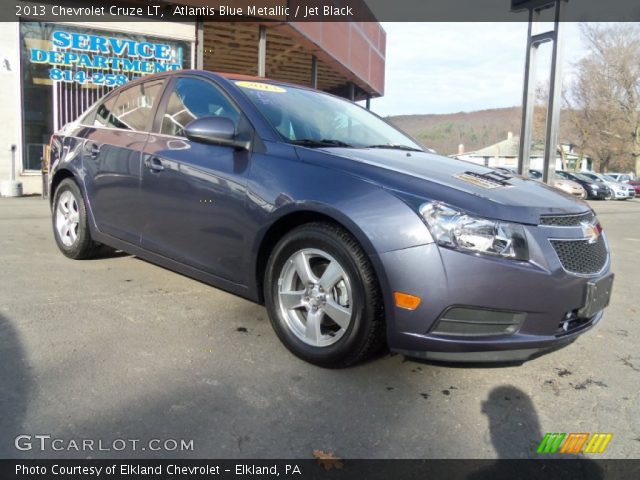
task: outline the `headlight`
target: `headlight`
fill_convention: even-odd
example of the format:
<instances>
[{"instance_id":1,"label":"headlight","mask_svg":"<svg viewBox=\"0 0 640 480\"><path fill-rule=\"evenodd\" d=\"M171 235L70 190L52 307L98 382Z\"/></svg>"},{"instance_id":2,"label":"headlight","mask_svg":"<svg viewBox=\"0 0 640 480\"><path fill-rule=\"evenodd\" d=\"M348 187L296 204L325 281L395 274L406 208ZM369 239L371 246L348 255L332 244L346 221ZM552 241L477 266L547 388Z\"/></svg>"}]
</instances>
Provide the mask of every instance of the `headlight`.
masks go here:
<instances>
[{"instance_id":1,"label":"headlight","mask_svg":"<svg viewBox=\"0 0 640 480\"><path fill-rule=\"evenodd\" d=\"M524 229L522 225L474 217L438 202L427 202L420 207L420 213L437 243L444 247L498 256L525 261L529 259L528 251Z\"/></svg>"}]
</instances>

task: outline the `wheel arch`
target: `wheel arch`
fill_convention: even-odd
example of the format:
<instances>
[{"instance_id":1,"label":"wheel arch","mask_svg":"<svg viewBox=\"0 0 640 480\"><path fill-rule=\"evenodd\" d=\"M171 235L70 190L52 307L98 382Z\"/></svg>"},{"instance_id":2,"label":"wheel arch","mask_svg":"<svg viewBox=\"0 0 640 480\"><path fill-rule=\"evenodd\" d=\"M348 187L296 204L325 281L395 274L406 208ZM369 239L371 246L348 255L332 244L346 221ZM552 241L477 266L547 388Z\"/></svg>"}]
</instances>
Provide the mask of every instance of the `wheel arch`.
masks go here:
<instances>
[{"instance_id":1,"label":"wheel arch","mask_svg":"<svg viewBox=\"0 0 640 480\"><path fill-rule=\"evenodd\" d=\"M306 208L290 211L282 215L270 225L258 243L255 267L256 293L260 304L264 303L263 288L267 262L273 250L277 244L287 233L296 228L307 223L324 222L333 224L343 229L354 237L354 238L369 257L381 290L386 282L384 274L379 268L376 262L371 261L371 254L375 253L375 248L366 235L355 223L339 212L329 210L325 208L315 208L307 206Z\"/></svg>"},{"instance_id":2,"label":"wheel arch","mask_svg":"<svg viewBox=\"0 0 640 480\"><path fill-rule=\"evenodd\" d=\"M82 192L81 186L73 172L67 169L61 169L56 171L51 181L49 189L49 203L52 208L56 190L61 182L66 179L69 178L73 179L78 186Z\"/></svg>"}]
</instances>

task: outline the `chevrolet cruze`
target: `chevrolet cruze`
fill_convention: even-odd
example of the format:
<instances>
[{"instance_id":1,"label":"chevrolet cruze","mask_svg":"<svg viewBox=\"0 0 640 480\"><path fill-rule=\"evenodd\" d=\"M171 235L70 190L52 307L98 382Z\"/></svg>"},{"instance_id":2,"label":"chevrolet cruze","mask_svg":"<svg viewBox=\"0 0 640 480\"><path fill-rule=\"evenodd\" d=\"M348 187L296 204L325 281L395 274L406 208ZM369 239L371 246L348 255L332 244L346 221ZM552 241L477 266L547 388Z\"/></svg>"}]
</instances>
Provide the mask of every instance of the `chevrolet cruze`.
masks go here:
<instances>
[{"instance_id":1,"label":"chevrolet cruze","mask_svg":"<svg viewBox=\"0 0 640 480\"><path fill-rule=\"evenodd\" d=\"M88 258L104 247L122 250L266 306L275 331L285 346L299 357L321 366L338 367L355 364L384 346L407 355L445 361L521 361L571 342L601 319L610 297L612 278L608 242L594 213L587 204L531 179L436 155L361 106L323 92L268 80L195 71L181 71L142 78L115 90L52 137L50 191L54 236L60 251L72 259Z\"/></svg>"}]
</instances>

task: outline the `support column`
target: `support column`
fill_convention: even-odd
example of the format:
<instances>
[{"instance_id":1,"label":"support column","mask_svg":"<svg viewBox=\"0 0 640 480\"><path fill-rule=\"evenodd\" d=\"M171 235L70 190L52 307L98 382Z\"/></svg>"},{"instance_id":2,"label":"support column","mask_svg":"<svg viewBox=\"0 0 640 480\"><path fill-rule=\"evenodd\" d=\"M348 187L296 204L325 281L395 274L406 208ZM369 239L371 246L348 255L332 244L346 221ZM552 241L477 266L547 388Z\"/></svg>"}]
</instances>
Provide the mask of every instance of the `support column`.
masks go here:
<instances>
[{"instance_id":1,"label":"support column","mask_svg":"<svg viewBox=\"0 0 640 480\"><path fill-rule=\"evenodd\" d=\"M555 35L552 54L549 97L548 102L544 159L543 170L543 182L552 185L555 176L559 125L559 118L561 107L562 71L562 54L564 35L564 26L561 21L562 11L565 4L565 0L556 0L554 25Z\"/></svg>"},{"instance_id":2,"label":"support column","mask_svg":"<svg viewBox=\"0 0 640 480\"><path fill-rule=\"evenodd\" d=\"M529 17L525 66L521 127L518 166L518 173L527 177L530 167L530 154L535 96L536 57L538 45L533 42L533 26L539 17L539 12L532 9L529 12Z\"/></svg>"},{"instance_id":3,"label":"support column","mask_svg":"<svg viewBox=\"0 0 640 480\"><path fill-rule=\"evenodd\" d=\"M523 105L518 167L518 173L527 176L530 168L530 153L533 125L533 114L535 103L535 89L536 55L539 46L546 42L553 42L552 60L551 64L549 97L547 107L547 113L545 146L543 170L543 181L552 185L555 174L556 155L558 136L562 75L561 71L562 63L563 27L561 20L566 0L551 0L543 3L531 2L530 6L524 5L529 11L529 20L523 98ZM539 20L540 11L551 6L555 7L554 30L542 33L533 34L533 25Z\"/></svg>"},{"instance_id":4,"label":"support column","mask_svg":"<svg viewBox=\"0 0 640 480\"><path fill-rule=\"evenodd\" d=\"M318 71L317 73L318 63L316 55L312 55L311 58L311 87L315 89L317 89L317 83Z\"/></svg>"},{"instance_id":5,"label":"support column","mask_svg":"<svg viewBox=\"0 0 640 480\"><path fill-rule=\"evenodd\" d=\"M196 22L196 44L195 69L204 69L204 23L201 19Z\"/></svg>"},{"instance_id":6,"label":"support column","mask_svg":"<svg viewBox=\"0 0 640 480\"><path fill-rule=\"evenodd\" d=\"M258 56L258 77L266 77L266 28L264 25L260 25L259 30Z\"/></svg>"},{"instance_id":7,"label":"support column","mask_svg":"<svg viewBox=\"0 0 640 480\"><path fill-rule=\"evenodd\" d=\"M370 110L371 104L371 95L369 94L367 94L366 99L366 105L365 105L367 110Z\"/></svg>"}]
</instances>

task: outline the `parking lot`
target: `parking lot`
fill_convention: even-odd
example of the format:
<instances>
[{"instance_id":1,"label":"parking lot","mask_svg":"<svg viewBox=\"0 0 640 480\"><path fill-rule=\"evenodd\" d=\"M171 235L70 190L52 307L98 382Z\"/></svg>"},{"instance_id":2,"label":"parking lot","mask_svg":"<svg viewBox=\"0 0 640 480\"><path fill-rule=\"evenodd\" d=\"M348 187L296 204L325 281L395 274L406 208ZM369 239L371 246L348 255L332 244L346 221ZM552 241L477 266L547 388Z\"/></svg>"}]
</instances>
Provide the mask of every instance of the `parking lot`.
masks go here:
<instances>
[{"instance_id":1,"label":"parking lot","mask_svg":"<svg viewBox=\"0 0 640 480\"><path fill-rule=\"evenodd\" d=\"M290 354L278 341L262 307L125 254L85 261L71 261L58 252L52 237L47 202L34 197L0 200L0 457L75 457L312 458L314 449L333 453L340 458L459 458L532 457L545 432L613 432L613 437L604 458L640 458L640 315L638 306L640 267L640 200L592 203L610 240L616 277L612 302L602 322L567 348L520 365L496 368L437 365L388 354L347 370L324 370L305 363ZM135 451L130 444L123 451L79 451L69 447L69 440L93 439L111 447L115 439L140 440ZM44 435L63 440L57 444L62 450L40 449L35 441L31 450L16 450L13 439L18 435ZM192 440L193 449L149 451L148 440Z\"/></svg>"}]
</instances>

